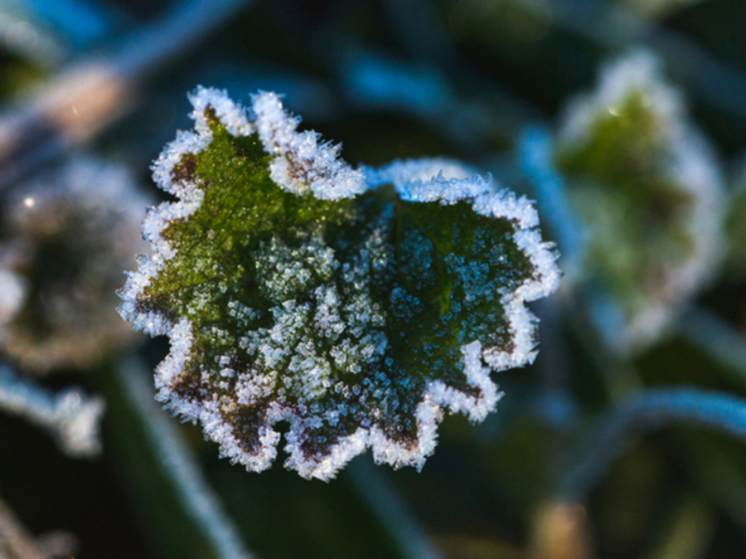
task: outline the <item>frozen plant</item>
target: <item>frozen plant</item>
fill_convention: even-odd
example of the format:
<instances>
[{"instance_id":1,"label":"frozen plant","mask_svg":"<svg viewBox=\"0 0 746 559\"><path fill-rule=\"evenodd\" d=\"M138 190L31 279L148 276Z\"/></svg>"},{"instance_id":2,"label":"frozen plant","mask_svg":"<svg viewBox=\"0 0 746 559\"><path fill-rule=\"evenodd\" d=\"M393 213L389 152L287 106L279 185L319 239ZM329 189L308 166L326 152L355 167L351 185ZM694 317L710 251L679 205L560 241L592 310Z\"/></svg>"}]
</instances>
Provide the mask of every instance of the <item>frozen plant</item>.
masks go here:
<instances>
[{"instance_id":1,"label":"frozen plant","mask_svg":"<svg viewBox=\"0 0 746 559\"><path fill-rule=\"evenodd\" d=\"M142 229L154 252L127 280L119 312L140 331L170 337L171 352L156 370L157 398L177 416L202 425L206 436L219 444L221 455L258 472L271 466L281 437L275 425L287 421L285 465L307 478L329 479L352 458L370 448L377 463L420 466L435 448L437 427L445 408L481 422L501 397L489 373L527 364L536 356L535 319L524 304L555 291L560 278L551 245L542 241L536 212L529 201L497 189L489 176L479 176L460 164L439 159L395 163L381 169L354 169L339 158L340 147L320 140L315 131L297 132L299 119L288 115L275 93L258 92L248 108L234 102L221 90L198 88L191 96L195 131L179 132L152 167L156 183L177 199L150 210Z\"/></svg>"},{"instance_id":2,"label":"frozen plant","mask_svg":"<svg viewBox=\"0 0 746 559\"><path fill-rule=\"evenodd\" d=\"M556 142L556 163L567 176L568 197L588 232L584 266L587 280L603 284L609 295L594 311L611 346L621 352L631 352L655 341L686 301L690 299L715 272L722 256L723 185L719 167L710 144L689 122L680 93L664 81L656 58L648 51L637 51L603 68L596 91L576 98L568 105Z\"/></svg>"},{"instance_id":3,"label":"frozen plant","mask_svg":"<svg viewBox=\"0 0 746 559\"><path fill-rule=\"evenodd\" d=\"M31 422L43 427L52 433L63 451L71 457L94 457L100 453L101 447L99 432L99 423L105 407L103 400L97 396L88 396L78 387L69 388L56 394L51 393L35 383L16 376L10 368L3 364L0 368L0 409L25 418Z\"/></svg>"},{"instance_id":4,"label":"frozen plant","mask_svg":"<svg viewBox=\"0 0 746 559\"><path fill-rule=\"evenodd\" d=\"M134 341L130 332L110 311L117 301L115 291L121 284L121 269L129 265L133 254L148 251L139 230L148 198L139 191L127 170L93 158L75 158L16 189L4 201L0 211L0 349L27 372L41 374L55 368L90 366L114 350Z\"/></svg>"}]
</instances>

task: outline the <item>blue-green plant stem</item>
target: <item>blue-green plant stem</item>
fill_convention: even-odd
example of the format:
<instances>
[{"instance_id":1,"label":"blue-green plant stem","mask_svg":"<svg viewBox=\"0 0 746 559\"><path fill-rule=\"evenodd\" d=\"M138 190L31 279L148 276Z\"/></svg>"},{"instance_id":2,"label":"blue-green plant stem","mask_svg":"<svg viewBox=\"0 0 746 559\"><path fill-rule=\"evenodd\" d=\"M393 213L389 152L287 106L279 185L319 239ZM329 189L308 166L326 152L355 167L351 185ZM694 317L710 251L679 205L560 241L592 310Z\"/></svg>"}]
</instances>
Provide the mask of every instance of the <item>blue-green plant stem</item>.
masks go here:
<instances>
[{"instance_id":1,"label":"blue-green plant stem","mask_svg":"<svg viewBox=\"0 0 746 559\"><path fill-rule=\"evenodd\" d=\"M174 59L187 53L189 49L253 0L189 0L154 22L137 30L121 41L113 51L84 57L76 61L31 92L27 92L17 105L0 116L0 191L35 171L41 166L60 157L69 149L86 143L133 108L138 95L138 89L156 70Z\"/></svg>"},{"instance_id":2,"label":"blue-green plant stem","mask_svg":"<svg viewBox=\"0 0 746 559\"><path fill-rule=\"evenodd\" d=\"M183 56L185 48L198 42L248 5L252 4L254 0L190 0L178 3L175 9L164 17L150 25L140 28L125 39L121 44L113 61L118 71L134 79L141 79L165 63L178 56Z\"/></svg>"},{"instance_id":3,"label":"blue-green plant stem","mask_svg":"<svg viewBox=\"0 0 746 559\"><path fill-rule=\"evenodd\" d=\"M540 321L541 349L536 362L540 376L541 384L535 406L537 415L562 432L566 432L573 428L578 417L578 410L577 403L569 389L570 371L569 357L563 334L561 312L556 302L542 300L535 303L534 310Z\"/></svg>"},{"instance_id":4,"label":"blue-green plant stem","mask_svg":"<svg viewBox=\"0 0 746 559\"><path fill-rule=\"evenodd\" d=\"M348 467L347 472L349 477L366 504L386 529L404 557L408 559L442 559L443 555L434 546L415 517L408 509L396 490L381 472L372 465L368 457L355 459Z\"/></svg>"},{"instance_id":5,"label":"blue-green plant stem","mask_svg":"<svg viewBox=\"0 0 746 559\"><path fill-rule=\"evenodd\" d=\"M720 393L688 388L650 389L634 395L596 421L589 432L569 456L569 466L560 480L558 492L561 497L580 501L603 477L617 458L623 453L634 438L649 432L672 425L683 425L708 428L727 433L746 441L746 400Z\"/></svg>"},{"instance_id":6,"label":"blue-green plant stem","mask_svg":"<svg viewBox=\"0 0 746 559\"><path fill-rule=\"evenodd\" d=\"M5 50L31 61L45 69L55 68L62 62L69 53L68 46L58 37L54 35L53 31L41 22L33 18L29 18L26 11L15 9L11 6L0 5L0 41ZM26 33L12 32L23 27L25 26Z\"/></svg>"},{"instance_id":7,"label":"blue-green plant stem","mask_svg":"<svg viewBox=\"0 0 746 559\"><path fill-rule=\"evenodd\" d=\"M522 132L519 139L519 158L521 168L532 183L541 215L554 234L561 256L562 267L566 274L574 275L578 273L582 265L585 253L585 242L583 228L568 200L565 179L554 166L552 138L548 129L539 125L529 125Z\"/></svg>"},{"instance_id":8,"label":"blue-green plant stem","mask_svg":"<svg viewBox=\"0 0 746 559\"><path fill-rule=\"evenodd\" d=\"M52 3L47 0L25 0L14 4L18 4L29 18L54 29L56 33L62 35L69 51L75 50L79 51L103 39L114 30L118 17L122 14L100 3L83 0L56 0Z\"/></svg>"},{"instance_id":9,"label":"blue-green plant stem","mask_svg":"<svg viewBox=\"0 0 746 559\"><path fill-rule=\"evenodd\" d=\"M702 307L692 307L682 314L676 322L676 329L686 340L724 365L732 372L735 379L742 385L746 385L746 338L726 321L714 313Z\"/></svg>"},{"instance_id":10,"label":"blue-green plant stem","mask_svg":"<svg viewBox=\"0 0 746 559\"><path fill-rule=\"evenodd\" d=\"M142 420L150 443L164 470L173 482L177 494L185 510L193 519L195 523L202 531L206 539L212 544L217 556L223 559L251 559L255 556L245 548L231 519L226 515L218 498L206 482L192 453L187 444L176 430L170 419L159 409L153 398L153 390L146 374L144 365L135 358L130 358L121 366L117 368L116 374L125 394Z\"/></svg>"},{"instance_id":11,"label":"blue-green plant stem","mask_svg":"<svg viewBox=\"0 0 746 559\"><path fill-rule=\"evenodd\" d=\"M497 86L490 91L492 97L486 102L486 94L461 95L453 81L441 67L425 61L401 61L353 43L349 51L342 56L336 66L344 94L352 108L362 111L379 111L406 112L438 130L456 144L472 153L485 153L493 136L498 135L512 139L526 120L542 118L539 111L523 100L504 92ZM369 83L371 77L379 81L376 85Z\"/></svg>"},{"instance_id":12,"label":"blue-green plant stem","mask_svg":"<svg viewBox=\"0 0 746 559\"><path fill-rule=\"evenodd\" d=\"M469 92L469 97L458 99L458 107L454 107L449 116L451 132L463 138L469 135L470 130L482 131L475 139L479 141L477 147L484 150L489 129L502 128L513 139L525 122L545 118L537 106L511 92L504 85L477 72L464 60L444 24L433 2L426 0L385 0L384 4L393 28L402 44L418 64L429 64L437 60L437 70L448 77L455 98L459 92ZM459 121L459 114L462 120L466 114L468 120Z\"/></svg>"}]
</instances>

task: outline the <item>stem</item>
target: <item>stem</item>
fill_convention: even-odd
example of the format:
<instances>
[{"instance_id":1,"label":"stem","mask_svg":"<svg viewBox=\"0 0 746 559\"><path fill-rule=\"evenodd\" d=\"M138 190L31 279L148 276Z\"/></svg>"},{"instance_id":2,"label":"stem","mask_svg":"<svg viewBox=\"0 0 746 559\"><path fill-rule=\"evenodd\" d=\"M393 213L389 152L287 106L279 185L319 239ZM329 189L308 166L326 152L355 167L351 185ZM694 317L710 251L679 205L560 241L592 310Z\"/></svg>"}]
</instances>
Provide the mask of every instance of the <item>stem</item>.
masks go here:
<instances>
[{"instance_id":1,"label":"stem","mask_svg":"<svg viewBox=\"0 0 746 559\"><path fill-rule=\"evenodd\" d=\"M387 479L366 458L353 461L347 468L348 475L359 493L368 506L388 532L399 548L403 556L409 559L441 559L443 556L433 545L415 517L410 512L396 491Z\"/></svg>"},{"instance_id":2,"label":"stem","mask_svg":"<svg viewBox=\"0 0 746 559\"><path fill-rule=\"evenodd\" d=\"M671 523L653 549L646 557L650 559L700 559L705 558L715 531L715 519L713 513L706 504L695 497L690 497L682 503L672 519Z\"/></svg>"},{"instance_id":3,"label":"stem","mask_svg":"<svg viewBox=\"0 0 746 559\"><path fill-rule=\"evenodd\" d=\"M575 276L579 274L584 259L585 247L584 231L569 202L564 178L556 169L553 162L553 150L551 133L544 127L533 125L525 128L519 139L519 148L520 164L523 171L532 182L540 212L554 233L563 261L563 269L570 275Z\"/></svg>"},{"instance_id":4,"label":"stem","mask_svg":"<svg viewBox=\"0 0 746 559\"><path fill-rule=\"evenodd\" d=\"M714 313L702 308L694 307L683 313L676 321L676 327L679 333L688 341L711 356L734 372L736 377L742 384L746 384L746 339L726 321L721 318Z\"/></svg>"},{"instance_id":5,"label":"stem","mask_svg":"<svg viewBox=\"0 0 746 559\"><path fill-rule=\"evenodd\" d=\"M146 377L145 369L141 362L132 358L116 371L116 375L130 401L143 422L151 447L171 480L183 507L202 531L207 540L211 543L218 556L224 559L250 559L254 556L244 546L232 521L225 513L217 497L203 477L196 461L187 444L154 402L152 388Z\"/></svg>"},{"instance_id":6,"label":"stem","mask_svg":"<svg viewBox=\"0 0 746 559\"><path fill-rule=\"evenodd\" d=\"M55 394L30 381L17 377L8 366L0 366L0 409L22 417L48 430L54 435L63 451L72 457L94 457L100 453L99 421L104 410L104 401L99 397L87 397L80 388L74 387Z\"/></svg>"},{"instance_id":7,"label":"stem","mask_svg":"<svg viewBox=\"0 0 746 559\"><path fill-rule=\"evenodd\" d=\"M607 472L612 464L623 452L634 437L671 425L681 424L705 427L725 432L746 440L746 400L719 393L686 388L678 389L650 389L630 398L598 420L593 428L571 455L572 462L560 482L559 492L562 497L578 501L583 498Z\"/></svg>"},{"instance_id":8,"label":"stem","mask_svg":"<svg viewBox=\"0 0 746 559\"><path fill-rule=\"evenodd\" d=\"M0 41L4 49L31 61L45 70L58 66L68 54L68 47L45 26L41 25L32 17L28 17L27 11L11 6L5 6L3 2L0 6ZM18 32L20 28L22 32Z\"/></svg>"},{"instance_id":9,"label":"stem","mask_svg":"<svg viewBox=\"0 0 746 559\"><path fill-rule=\"evenodd\" d=\"M180 2L173 11L154 23L143 27L133 33L122 42L117 53L113 58L112 64L121 75L133 80L141 80L168 62L185 54L185 49L198 43L242 9L253 3L255 0L192 0L185 2Z\"/></svg>"},{"instance_id":10,"label":"stem","mask_svg":"<svg viewBox=\"0 0 746 559\"><path fill-rule=\"evenodd\" d=\"M191 0L156 22L141 29L122 42L113 55L88 58L75 64L29 94L25 95L20 103L0 119L0 191L37 169L41 165L62 155L66 150L89 141L109 125L131 110L137 95L137 89L155 70L176 57L185 54L187 48L203 38L252 0Z\"/></svg>"},{"instance_id":11,"label":"stem","mask_svg":"<svg viewBox=\"0 0 746 559\"><path fill-rule=\"evenodd\" d=\"M556 302L552 303L545 300L534 302L534 310L540 322L541 336L541 350L537 358L536 362L541 384L539 388L538 400L535 404L536 413L553 427L564 433L571 430L578 418L578 406L569 388L570 374L569 356L567 352L562 325L562 318Z\"/></svg>"}]
</instances>

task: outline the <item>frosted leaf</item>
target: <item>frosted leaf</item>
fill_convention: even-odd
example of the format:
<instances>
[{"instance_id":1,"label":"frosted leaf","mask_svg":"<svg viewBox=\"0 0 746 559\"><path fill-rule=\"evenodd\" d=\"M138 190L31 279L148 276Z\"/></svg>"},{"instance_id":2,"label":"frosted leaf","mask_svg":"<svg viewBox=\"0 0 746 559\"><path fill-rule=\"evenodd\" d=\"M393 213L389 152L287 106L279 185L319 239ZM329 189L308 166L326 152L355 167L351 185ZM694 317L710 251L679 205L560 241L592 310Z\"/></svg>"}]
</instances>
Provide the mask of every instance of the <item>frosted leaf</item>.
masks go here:
<instances>
[{"instance_id":1,"label":"frosted leaf","mask_svg":"<svg viewBox=\"0 0 746 559\"><path fill-rule=\"evenodd\" d=\"M296 133L297 121L285 113L276 94L254 95L251 108L235 104L222 92L201 88L193 95L195 132L181 132L154 165L155 180L178 199L151 210L143 229L155 252L126 283L119 312L139 330L171 337L171 352L156 370L157 397L176 415L202 425L207 437L219 443L221 454L258 472L271 466L281 436L275 424L287 421L286 465L308 478L330 479L352 458L370 448L377 462L420 467L435 448L437 426L446 408L479 422L495 407L499 394L489 372L530 363L535 354L535 320L524 304L554 291L560 278L551 246L541 241L536 213L528 201L495 189L490 177L478 177L459 164L437 160L398 163L387 169L352 170L316 133ZM313 170L278 179L278 160Z\"/></svg>"},{"instance_id":2,"label":"frosted leaf","mask_svg":"<svg viewBox=\"0 0 746 559\"><path fill-rule=\"evenodd\" d=\"M615 320L605 311L598 311L607 327L604 333L613 347L622 352L632 351L654 341L675 316L677 309L695 293L713 274L721 258L721 225L723 210L723 188L721 174L711 146L689 123L681 95L662 79L656 58L646 51L637 51L603 69L596 90L570 102L559 133L556 150L558 166L568 174L569 197L576 211L589 230L585 268L589 278L602 280L608 291L611 303L617 307Z\"/></svg>"},{"instance_id":3,"label":"frosted leaf","mask_svg":"<svg viewBox=\"0 0 746 559\"><path fill-rule=\"evenodd\" d=\"M341 147L327 143L319 144L319 134L313 131L296 132L300 119L292 117L286 113L278 96L270 92L260 92L252 97L252 109L256 116L255 124L258 135L268 153L276 155L270 164L270 176L275 183L289 191L300 194L310 191L318 198L332 200L351 197L362 192L365 187L362 173L352 169L338 157Z\"/></svg>"},{"instance_id":4,"label":"frosted leaf","mask_svg":"<svg viewBox=\"0 0 746 559\"><path fill-rule=\"evenodd\" d=\"M58 367L88 367L112 351L134 341L134 337L110 311L117 301L115 291L121 283L121 269L128 266L134 253L148 251L139 230L148 198L142 195L125 169L90 158L76 158L39 176L31 182L21 185L4 201L0 213L0 348L26 371L41 374Z\"/></svg>"}]
</instances>

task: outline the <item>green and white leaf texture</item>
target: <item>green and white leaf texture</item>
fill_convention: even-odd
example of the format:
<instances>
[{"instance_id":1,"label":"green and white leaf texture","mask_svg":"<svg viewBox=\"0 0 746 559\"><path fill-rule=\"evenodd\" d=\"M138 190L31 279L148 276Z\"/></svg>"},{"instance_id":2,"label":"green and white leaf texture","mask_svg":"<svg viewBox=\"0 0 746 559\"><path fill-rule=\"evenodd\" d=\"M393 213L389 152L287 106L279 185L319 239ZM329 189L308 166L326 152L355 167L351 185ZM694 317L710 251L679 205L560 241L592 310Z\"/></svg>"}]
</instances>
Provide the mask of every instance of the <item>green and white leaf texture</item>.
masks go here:
<instances>
[{"instance_id":1,"label":"green and white leaf texture","mask_svg":"<svg viewBox=\"0 0 746 559\"><path fill-rule=\"evenodd\" d=\"M723 257L724 186L720 167L711 144L690 124L681 94L663 79L657 59L649 51L635 51L603 68L596 90L572 100L566 110L556 141L556 163L568 178L568 196L580 219L586 226L587 247L584 267L586 279L604 286L612 303L603 309L602 330L612 347L622 353L634 352L657 340L679 311L716 273Z\"/></svg>"},{"instance_id":2,"label":"green and white leaf texture","mask_svg":"<svg viewBox=\"0 0 746 559\"><path fill-rule=\"evenodd\" d=\"M156 371L157 398L177 416L202 425L206 437L220 444L220 454L257 472L271 467L281 438L279 424L285 423L285 465L304 477L330 480L350 459L370 449L377 463L420 468L435 448L438 424L447 410L481 422L501 397L489 373L529 364L536 355L536 321L525 304L555 291L561 278L552 245L541 240L537 213L529 201L515 196L457 162L438 159L398 162L379 169L354 169L339 158L340 146L324 143L314 131L298 132L299 119L288 114L275 93L259 92L247 108L231 100L224 91L199 87L191 96L195 130L178 134L152 167L157 184L176 198L150 210L142 230L154 254L139 258L139 270L129 275L119 312L140 331L170 337L171 351Z\"/></svg>"}]
</instances>

